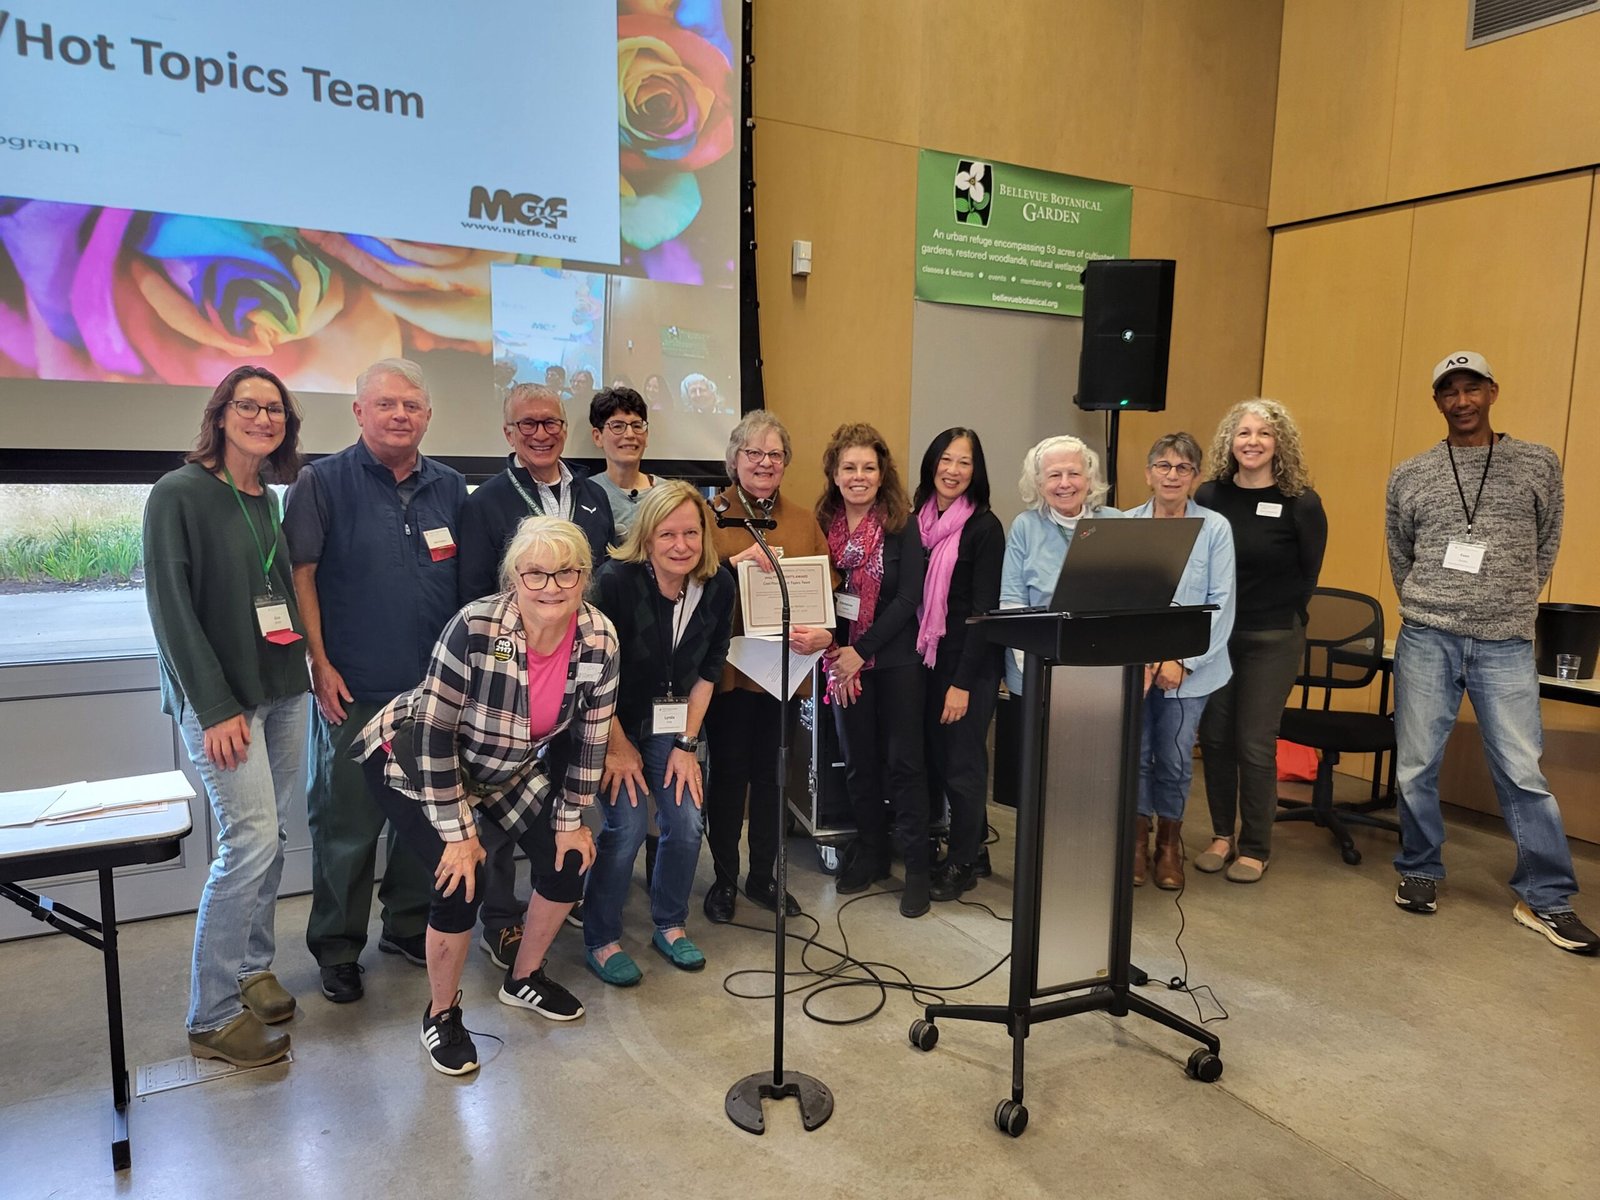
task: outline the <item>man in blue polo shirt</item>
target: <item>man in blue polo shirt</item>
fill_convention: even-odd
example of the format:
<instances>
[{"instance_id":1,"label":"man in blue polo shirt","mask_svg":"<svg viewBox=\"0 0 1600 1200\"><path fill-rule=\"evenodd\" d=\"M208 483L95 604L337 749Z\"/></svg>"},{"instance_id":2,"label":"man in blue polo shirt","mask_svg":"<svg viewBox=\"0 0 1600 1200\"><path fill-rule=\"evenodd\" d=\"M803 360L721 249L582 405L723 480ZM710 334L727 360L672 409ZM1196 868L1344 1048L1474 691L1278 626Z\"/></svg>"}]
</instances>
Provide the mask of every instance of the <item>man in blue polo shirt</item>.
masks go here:
<instances>
[{"instance_id":1,"label":"man in blue polo shirt","mask_svg":"<svg viewBox=\"0 0 1600 1200\"><path fill-rule=\"evenodd\" d=\"M462 474L418 453L432 413L423 372L409 360L387 358L360 376L353 408L361 438L344 450L305 466L289 491L283 524L293 564L293 579L305 629L315 705L312 721L308 799L314 889L306 941L320 968L323 994L334 1003L354 1002L364 994L358 958L366 942L377 843L385 822L348 751L358 732L384 704L421 681L438 635L457 609L459 515L467 496ZM433 875L390 831L385 877L378 893L384 916L379 948L425 966L424 940Z\"/></svg>"}]
</instances>

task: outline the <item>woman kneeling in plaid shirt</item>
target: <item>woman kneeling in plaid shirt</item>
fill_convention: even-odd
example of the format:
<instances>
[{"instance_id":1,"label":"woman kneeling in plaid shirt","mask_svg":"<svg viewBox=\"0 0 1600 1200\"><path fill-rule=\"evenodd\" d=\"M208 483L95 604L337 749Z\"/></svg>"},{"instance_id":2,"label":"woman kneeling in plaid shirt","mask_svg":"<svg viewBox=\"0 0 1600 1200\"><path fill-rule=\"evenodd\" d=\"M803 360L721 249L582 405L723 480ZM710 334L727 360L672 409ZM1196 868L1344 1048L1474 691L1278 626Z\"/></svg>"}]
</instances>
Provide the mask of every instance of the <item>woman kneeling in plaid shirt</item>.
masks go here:
<instances>
[{"instance_id":1,"label":"woman kneeling in plaid shirt","mask_svg":"<svg viewBox=\"0 0 1600 1200\"><path fill-rule=\"evenodd\" d=\"M420 1036L436 1071L457 1076L478 1069L476 1050L462 1023L459 986L479 905L477 874L484 857L476 824L486 817L507 830L528 855L534 886L519 950L498 994L499 1000L563 1022L583 1015L582 1004L543 972L546 951L582 889L582 876L595 859L595 842L579 811L592 802L603 773L620 663L615 629L605 615L582 599L593 566L586 538L577 526L555 517L531 516L522 522L506 551L501 570L502 593L468 604L445 626L422 684L395 699L363 729L353 756L364 761L369 789L403 841L436 872L426 943L430 996Z\"/></svg>"}]
</instances>

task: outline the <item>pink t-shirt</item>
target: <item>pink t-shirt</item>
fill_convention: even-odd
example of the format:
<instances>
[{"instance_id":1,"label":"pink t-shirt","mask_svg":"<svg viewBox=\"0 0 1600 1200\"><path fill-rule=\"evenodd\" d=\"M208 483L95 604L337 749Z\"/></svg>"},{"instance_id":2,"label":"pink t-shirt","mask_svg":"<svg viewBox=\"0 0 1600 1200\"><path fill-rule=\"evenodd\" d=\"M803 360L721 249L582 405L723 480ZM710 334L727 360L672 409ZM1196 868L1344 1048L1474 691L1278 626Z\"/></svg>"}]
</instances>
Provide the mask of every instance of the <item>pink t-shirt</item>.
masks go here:
<instances>
[{"instance_id":1,"label":"pink t-shirt","mask_svg":"<svg viewBox=\"0 0 1600 1200\"><path fill-rule=\"evenodd\" d=\"M537 744L550 737L559 719L577 627L577 617L574 613L561 644L549 654L541 655L528 647L529 724L531 741Z\"/></svg>"}]
</instances>

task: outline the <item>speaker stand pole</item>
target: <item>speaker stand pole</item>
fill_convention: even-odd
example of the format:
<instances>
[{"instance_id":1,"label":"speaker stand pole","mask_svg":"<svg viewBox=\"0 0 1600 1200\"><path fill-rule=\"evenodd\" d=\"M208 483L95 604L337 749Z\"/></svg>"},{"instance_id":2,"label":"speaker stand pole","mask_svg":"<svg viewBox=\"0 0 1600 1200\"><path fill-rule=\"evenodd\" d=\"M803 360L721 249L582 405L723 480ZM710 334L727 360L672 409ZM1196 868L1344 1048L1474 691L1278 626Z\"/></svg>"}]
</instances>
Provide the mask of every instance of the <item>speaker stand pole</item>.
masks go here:
<instances>
[{"instance_id":1,"label":"speaker stand pole","mask_svg":"<svg viewBox=\"0 0 1600 1200\"><path fill-rule=\"evenodd\" d=\"M790 745L788 712L791 609L788 586L776 556L766 542L763 530L775 526L773 519L729 517L719 513L716 517L719 526L742 526L748 530L771 566L780 589L781 609L779 744L777 759L777 852L775 864L774 1001L773 1062L771 1072L763 1071L742 1078L727 1091L724 1111L732 1123L749 1133L763 1134L765 1130L763 1100L793 1098L798 1102L803 1128L809 1132L823 1125L832 1116L834 1103L830 1088L811 1076L783 1069L785 1011L787 872L787 782Z\"/></svg>"},{"instance_id":2,"label":"speaker stand pole","mask_svg":"<svg viewBox=\"0 0 1600 1200\"><path fill-rule=\"evenodd\" d=\"M1106 467L1108 487L1108 503L1115 508L1117 501L1117 470L1120 416L1120 409L1110 409L1108 416L1107 447L1107 462Z\"/></svg>"}]
</instances>

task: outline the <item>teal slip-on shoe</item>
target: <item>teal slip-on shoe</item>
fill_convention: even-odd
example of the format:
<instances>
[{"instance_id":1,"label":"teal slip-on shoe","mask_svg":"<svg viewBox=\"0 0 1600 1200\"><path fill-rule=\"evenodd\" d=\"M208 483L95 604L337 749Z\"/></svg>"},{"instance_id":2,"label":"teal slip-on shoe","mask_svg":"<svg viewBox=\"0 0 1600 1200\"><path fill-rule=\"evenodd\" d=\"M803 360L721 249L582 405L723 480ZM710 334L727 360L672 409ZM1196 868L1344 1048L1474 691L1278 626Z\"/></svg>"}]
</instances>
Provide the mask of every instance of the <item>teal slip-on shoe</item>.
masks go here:
<instances>
[{"instance_id":1,"label":"teal slip-on shoe","mask_svg":"<svg viewBox=\"0 0 1600 1200\"><path fill-rule=\"evenodd\" d=\"M613 954L602 964L598 962L593 952L585 950L585 961L590 970L604 982L611 985L621 987L629 987L637 985L642 979L642 973L636 963L625 951L619 950Z\"/></svg>"},{"instance_id":2,"label":"teal slip-on shoe","mask_svg":"<svg viewBox=\"0 0 1600 1200\"><path fill-rule=\"evenodd\" d=\"M686 971L700 971L706 966L705 955L696 947L687 934L669 943L660 931L656 931L652 938L652 946L673 966Z\"/></svg>"}]
</instances>

